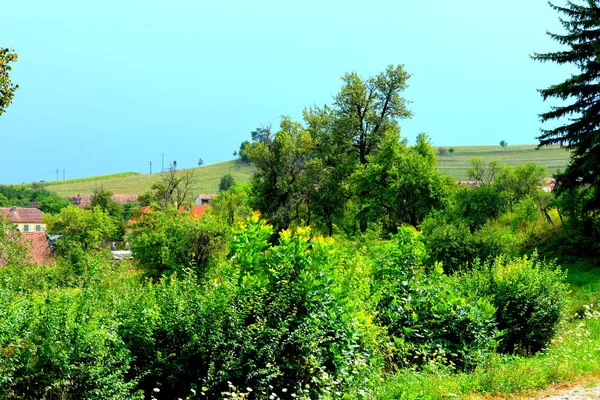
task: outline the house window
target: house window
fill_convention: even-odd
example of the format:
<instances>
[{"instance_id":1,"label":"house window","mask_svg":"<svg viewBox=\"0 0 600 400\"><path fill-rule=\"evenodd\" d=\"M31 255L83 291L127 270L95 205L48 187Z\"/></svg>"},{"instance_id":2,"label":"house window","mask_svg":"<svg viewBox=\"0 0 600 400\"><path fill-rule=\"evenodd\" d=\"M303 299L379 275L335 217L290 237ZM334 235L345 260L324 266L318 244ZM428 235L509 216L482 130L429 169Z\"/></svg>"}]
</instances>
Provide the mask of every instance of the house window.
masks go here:
<instances>
[{"instance_id":1,"label":"house window","mask_svg":"<svg viewBox=\"0 0 600 400\"><path fill-rule=\"evenodd\" d=\"M41 230L41 224L40 226L39 224L35 226L35 230L38 232L42 231Z\"/></svg>"},{"instance_id":2,"label":"house window","mask_svg":"<svg viewBox=\"0 0 600 400\"><path fill-rule=\"evenodd\" d=\"M30 225L26 224L24 226L24 232L29 232L29 226Z\"/></svg>"}]
</instances>

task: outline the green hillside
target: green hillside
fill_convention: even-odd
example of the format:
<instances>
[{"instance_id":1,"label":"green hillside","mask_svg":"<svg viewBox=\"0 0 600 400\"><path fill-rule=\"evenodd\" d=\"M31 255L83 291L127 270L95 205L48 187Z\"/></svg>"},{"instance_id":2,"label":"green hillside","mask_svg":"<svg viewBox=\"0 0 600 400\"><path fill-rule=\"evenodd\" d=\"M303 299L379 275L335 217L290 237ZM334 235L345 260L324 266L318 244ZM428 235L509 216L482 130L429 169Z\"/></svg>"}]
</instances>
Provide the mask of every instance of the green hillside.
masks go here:
<instances>
[{"instance_id":1,"label":"green hillside","mask_svg":"<svg viewBox=\"0 0 600 400\"><path fill-rule=\"evenodd\" d=\"M445 149L454 148L454 153L439 157L439 170L457 180L468 180L467 172L470 167L470 161L474 158L479 157L487 162L496 160L506 165L516 166L522 164L532 162L547 168L547 176L551 176L559 170L564 170L569 160L569 152L564 149L557 146L548 147L544 147L537 150L537 145L510 145L504 149L498 145L492 146L443 146Z\"/></svg>"},{"instance_id":2,"label":"green hillside","mask_svg":"<svg viewBox=\"0 0 600 400\"><path fill-rule=\"evenodd\" d=\"M104 179L90 181L80 180L82 182L70 182L68 181L63 184L56 184L47 188L53 191L62 196L82 194L90 194L96 186L102 186L116 194L140 194L149 189L152 185L160 179L161 173L154 174L144 174L122 177L115 177ZM180 171L193 171L194 175L192 189L192 193L216 193L222 176L230 172L236 182L248 182L254 170L251 166L244 165L238 166L238 161L226 161L228 162L219 163Z\"/></svg>"},{"instance_id":3,"label":"green hillside","mask_svg":"<svg viewBox=\"0 0 600 400\"><path fill-rule=\"evenodd\" d=\"M496 159L504 164L514 166L528 162L532 162L547 167L547 175L550 176L567 165L569 152L558 147L547 147L536 150L537 145L510 145L505 149L497 145L492 146L453 146L455 152L439 157L439 170L457 180L466 180L470 162L474 158L479 157L488 162ZM63 182L54 182L48 188L62 196L81 194L90 194L95 187L100 185L116 194L140 194L151 187L153 183L160 179L160 174L143 174L124 176L128 174L116 174L110 176L86 178ZM237 160L220 163L189 169L194 172L193 193L216 193L221 177L230 172L237 182L248 182L254 170L252 166L238 164Z\"/></svg>"}]
</instances>

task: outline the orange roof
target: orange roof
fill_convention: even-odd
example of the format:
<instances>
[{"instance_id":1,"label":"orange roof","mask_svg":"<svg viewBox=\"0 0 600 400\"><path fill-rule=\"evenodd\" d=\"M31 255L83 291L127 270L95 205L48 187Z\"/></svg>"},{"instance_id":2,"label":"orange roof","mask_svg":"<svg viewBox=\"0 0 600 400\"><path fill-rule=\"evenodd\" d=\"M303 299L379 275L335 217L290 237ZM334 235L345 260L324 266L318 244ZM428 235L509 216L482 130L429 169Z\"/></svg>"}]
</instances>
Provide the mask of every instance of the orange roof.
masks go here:
<instances>
[{"instance_id":1,"label":"orange roof","mask_svg":"<svg viewBox=\"0 0 600 400\"><path fill-rule=\"evenodd\" d=\"M194 205L193 207L192 205L191 212L192 218L198 218L202 217L207 209L211 207L208 205Z\"/></svg>"},{"instance_id":2,"label":"orange roof","mask_svg":"<svg viewBox=\"0 0 600 400\"><path fill-rule=\"evenodd\" d=\"M44 213L36 208L11 207L13 208L0 208L0 215L7 218L9 222L14 223L43 223Z\"/></svg>"},{"instance_id":3,"label":"orange roof","mask_svg":"<svg viewBox=\"0 0 600 400\"><path fill-rule=\"evenodd\" d=\"M29 251L30 258L35 264L42 265L54 264L54 261L47 237L44 232L23 232L21 235L23 240Z\"/></svg>"}]
</instances>

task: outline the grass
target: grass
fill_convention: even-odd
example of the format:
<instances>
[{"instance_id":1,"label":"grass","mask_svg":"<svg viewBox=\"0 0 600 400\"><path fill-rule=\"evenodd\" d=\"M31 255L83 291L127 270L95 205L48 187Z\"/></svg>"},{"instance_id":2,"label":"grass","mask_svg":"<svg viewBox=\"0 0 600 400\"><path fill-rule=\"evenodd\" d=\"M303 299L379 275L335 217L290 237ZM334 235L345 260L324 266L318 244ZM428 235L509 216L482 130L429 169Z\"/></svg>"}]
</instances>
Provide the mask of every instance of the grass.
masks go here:
<instances>
[{"instance_id":1,"label":"grass","mask_svg":"<svg viewBox=\"0 0 600 400\"><path fill-rule=\"evenodd\" d=\"M70 184L83 183L102 181L133 176L142 175L138 172L124 172L120 173L104 175L88 177L84 178L72 179L61 181L56 181L44 182L42 183L44 187ZM30 184L19 184L13 186L20 187L27 187L32 185Z\"/></svg>"},{"instance_id":2,"label":"grass","mask_svg":"<svg viewBox=\"0 0 600 400\"><path fill-rule=\"evenodd\" d=\"M473 158L481 158L487 163L491 161L498 161L506 165L516 166L522 164L532 162L547 168L547 175L551 176L559 170L564 170L569 160L569 152L564 149L557 146L544 147L537 150L537 145L510 145L504 149L498 145L493 146L454 146L454 152L453 153L438 157L439 161L439 170L449 176L457 180L468 180L467 170L471 167L470 163ZM451 147L443 147L448 150Z\"/></svg>"},{"instance_id":3,"label":"grass","mask_svg":"<svg viewBox=\"0 0 600 400\"><path fill-rule=\"evenodd\" d=\"M600 378L600 365L597 361L600 357L600 314L597 310L586 317L582 314L583 304L593 304L592 310L598 309L598 298L600 294L600 263L596 260L580 260L563 266L568 272L567 281L572 287L566 321L560 333L546 351L533 357L515 357L495 356L486 364L469 373L454 374L444 370L435 370L423 372L403 371L386 379L380 387L377 394L377 399L400 399L404 400L417 399L472 399L489 398L493 396L519 397L546 388L551 385L589 381Z\"/></svg>"},{"instance_id":4,"label":"grass","mask_svg":"<svg viewBox=\"0 0 600 400\"><path fill-rule=\"evenodd\" d=\"M107 179L83 180L77 180L77 182L67 182L50 187L49 189L61 196L66 196L80 194L91 194L94 188L101 185L115 194L140 194L150 189L153 183L158 182L161 178L161 173L154 174L139 174L131 176L115 177L111 177ZM196 194L203 193L216 193L222 176L229 173L233 176L236 182L248 182L255 168L247 165L239 166L236 160L226 162L183 170L181 172L192 171L194 175L192 186L192 193Z\"/></svg>"},{"instance_id":5,"label":"grass","mask_svg":"<svg viewBox=\"0 0 600 400\"><path fill-rule=\"evenodd\" d=\"M467 172L472 159L477 157L481 158L486 162L496 160L508 165L514 166L529 162L533 162L547 168L547 175L550 176L567 165L569 152L556 146L542 148L538 150L536 145L519 145L509 146L505 149L496 144L495 146L453 146L455 152L439 157L439 170L456 180L468 180ZM46 182L45 186L59 195L63 196L91 194L94 188L100 185L116 194L140 194L151 188L152 184L160 180L160 174L142 174L130 172L118 174L108 175L77 179L66 181ZM245 165L239 166L238 162L234 160L190 169L194 172L193 193L216 193L221 177L228 173L232 174L236 182L245 182L249 181L254 170L251 166Z\"/></svg>"}]
</instances>

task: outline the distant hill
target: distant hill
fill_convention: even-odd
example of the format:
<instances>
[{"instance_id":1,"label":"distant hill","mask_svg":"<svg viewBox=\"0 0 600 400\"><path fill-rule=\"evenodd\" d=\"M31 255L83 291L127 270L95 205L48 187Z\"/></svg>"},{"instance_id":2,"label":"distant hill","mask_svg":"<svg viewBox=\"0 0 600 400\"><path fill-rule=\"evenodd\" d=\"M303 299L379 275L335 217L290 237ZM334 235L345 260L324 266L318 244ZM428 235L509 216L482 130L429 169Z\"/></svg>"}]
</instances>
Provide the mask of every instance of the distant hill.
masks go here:
<instances>
[{"instance_id":1,"label":"distant hill","mask_svg":"<svg viewBox=\"0 0 600 400\"><path fill-rule=\"evenodd\" d=\"M140 194L150 189L153 183L157 182L160 178L160 173L153 174L141 174L129 176L108 176L104 179L96 179L101 177L96 177L92 180L80 179L75 181L55 182L48 189L55 192L61 196L71 196L79 194L91 194L94 188L100 185L116 194ZM194 174L192 188L192 193L216 193L222 176L230 172L236 182L248 182L254 171L254 167L246 165L238 165L238 161L228 161L189 169L180 170L183 171L193 171Z\"/></svg>"},{"instance_id":2,"label":"distant hill","mask_svg":"<svg viewBox=\"0 0 600 400\"><path fill-rule=\"evenodd\" d=\"M435 147L436 151L441 147L447 150L453 148L455 152L439 157L439 170L457 180L468 180L467 172L470 167L470 162L473 158L480 157L486 162L497 160L504 164L514 166L529 162L533 162L547 168L547 176L551 176L558 170L564 170L569 160L569 152L557 146L542 148L536 151L537 145L509 145L504 149L498 145L493 146L445 146ZM47 182L48 189L62 196L90 194L96 186L102 186L116 194L140 194L149 189L153 183L159 180L160 173L150 174L123 173L119 174L92 177L65 181ZM194 172L193 193L216 193L221 177L228 173L232 174L236 182L248 182L254 171L254 167L247 165L241 165L235 160L188 169Z\"/></svg>"},{"instance_id":3,"label":"distant hill","mask_svg":"<svg viewBox=\"0 0 600 400\"><path fill-rule=\"evenodd\" d=\"M509 145L504 149L498 145L493 146L444 146L436 147L436 151L441 147L447 149L454 148L454 152L444 156L438 157L439 161L439 170L449 176L457 180L468 180L467 172L470 167L470 161L474 158L482 158L486 163L491 161L496 160L506 165L516 166L522 164L532 162L547 168L547 176L550 177L559 170L564 170L569 160L570 153L566 150L558 146L544 147L537 150L537 145Z\"/></svg>"}]
</instances>

